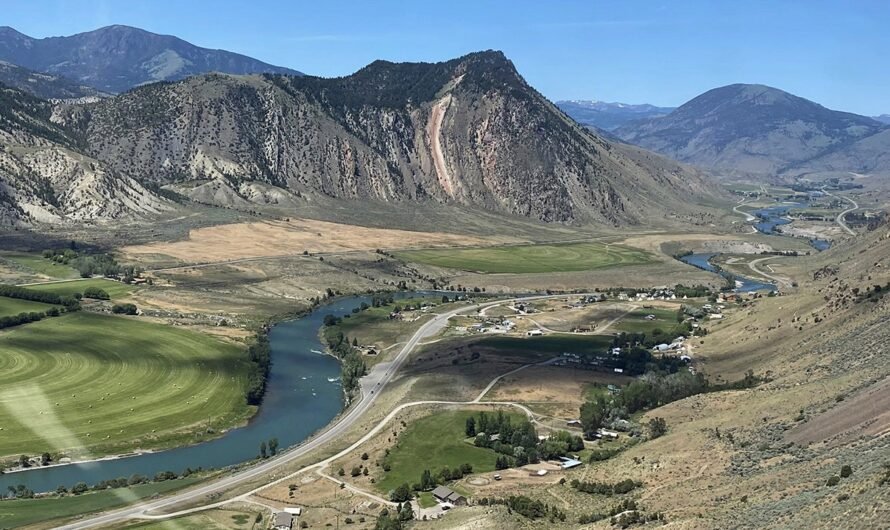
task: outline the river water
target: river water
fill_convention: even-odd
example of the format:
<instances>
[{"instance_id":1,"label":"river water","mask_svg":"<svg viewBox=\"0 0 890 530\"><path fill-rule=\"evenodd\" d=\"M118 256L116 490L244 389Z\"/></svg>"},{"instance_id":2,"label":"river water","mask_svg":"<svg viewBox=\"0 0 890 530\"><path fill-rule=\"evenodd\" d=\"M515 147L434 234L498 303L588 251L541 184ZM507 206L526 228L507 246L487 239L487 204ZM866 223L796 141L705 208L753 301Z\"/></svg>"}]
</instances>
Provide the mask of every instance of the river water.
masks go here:
<instances>
[{"instance_id":1,"label":"river water","mask_svg":"<svg viewBox=\"0 0 890 530\"><path fill-rule=\"evenodd\" d=\"M222 437L201 444L123 458L34 469L0 475L0 491L6 491L8 486L22 484L37 492L54 490L60 485L71 486L81 481L91 485L100 481L137 474L152 477L160 471L182 472L187 468L220 468L245 462L258 456L260 442L276 437L282 449L298 444L331 422L344 409L343 393L339 382L340 364L334 357L320 353L325 349L318 336L325 315L330 314L341 316L349 313L363 302L371 303L371 296L354 296L337 299L300 318L279 323L269 331L272 365L263 402L257 413L246 426L228 431ZM414 296L423 293L395 293L394 298Z\"/></svg>"},{"instance_id":2,"label":"river water","mask_svg":"<svg viewBox=\"0 0 890 530\"><path fill-rule=\"evenodd\" d=\"M776 290L776 285L737 275L731 275L724 271L718 269L710 263L710 259L717 255L716 253L697 253L681 257L680 260L686 263L701 269L719 274L725 278L732 277L737 281L736 292L748 292L762 290Z\"/></svg>"},{"instance_id":3,"label":"river water","mask_svg":"<svg viewBox=\"0 0 890 530\"><path fill-rule=\"evenodd\" d=\"M751 211L751 214L757 218L757 222L753 223L755 228L762 233L772 235L783 235L775 231L776 227L791 223L791 220L787 219L788 212L793 208L799 208L807 206L807 203L795 202L787 202L779 205L763 208ZM817 250L822 251L830 248L831 242L827 240L814 238L809 240L809 244Z\"/></svg>"}]
</instances>

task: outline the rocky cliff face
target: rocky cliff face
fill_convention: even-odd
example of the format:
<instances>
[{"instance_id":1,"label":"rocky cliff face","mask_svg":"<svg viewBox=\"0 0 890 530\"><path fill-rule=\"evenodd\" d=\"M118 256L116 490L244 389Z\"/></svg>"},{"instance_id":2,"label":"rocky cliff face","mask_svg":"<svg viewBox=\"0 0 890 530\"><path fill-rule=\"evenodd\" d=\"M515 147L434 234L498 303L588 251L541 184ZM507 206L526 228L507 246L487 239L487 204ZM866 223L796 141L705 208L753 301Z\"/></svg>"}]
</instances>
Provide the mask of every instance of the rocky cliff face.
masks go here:
<instances>
[{"instance_id":1,"label":"rocky cliff face","mask_svg":"<svg viewBox=\"0 0 890 530\"><path fill-rule=\"evenodd\" d=\"M52 122L52 106L47 102L7 87L0 86L0 224L9 225L71 221L97 221L155 214L171 207L168 203L147 190L133 179L118 173L99 161L83 154L79 142L71 132Z\"/></svg>"},{"instance_id":2,"label":"rocky cliff face","mask_svg":"<svg viewBox=\"0 0 890 530\"><path fill-rule=\"evenodd\" d=\"M672 163L654 171L659 156L642 163L571 121L525 82L500 52L483 52L436 64L375 62L351 76L334 79L269 75L240 77L211 74L174 83L154 84L91 105L70 107L59 112L59 121L83 137L88 153L122 175L167 186L207 203L236 204L243 202L289 204L314 194L360 200L365 198L386 201L429 201L473 206L550 221L586 220L619 225L648 221L653 211L689 211L692 197L714 192L696 172Z\"/></svg>"}]
</instances>

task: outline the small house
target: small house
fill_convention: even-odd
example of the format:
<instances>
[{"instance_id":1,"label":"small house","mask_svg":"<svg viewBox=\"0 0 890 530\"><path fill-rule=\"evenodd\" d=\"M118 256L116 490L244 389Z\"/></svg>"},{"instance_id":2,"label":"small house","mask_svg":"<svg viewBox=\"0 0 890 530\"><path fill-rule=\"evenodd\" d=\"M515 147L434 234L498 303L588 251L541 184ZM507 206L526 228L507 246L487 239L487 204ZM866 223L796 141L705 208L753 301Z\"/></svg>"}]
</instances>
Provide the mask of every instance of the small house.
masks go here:
<instances>
[{"instance_id":1,"label":"small house","mask_svg":"<svg viewBox=\"0 0 890 530\"><path fill-rule=\"evenodd\" d=\"M437 486L432 492L433 497L439 502L443 504L449 504L453 506L464 505L466 504L466 498L462 495L445 486Z\"/></svg>"},{"instance_id":2,"label":"small house","mask_svg":"<svg viewBox=\"0 0 890 530\"><path fill-rule=\"evenodd\" d=\"M534 330L530 330L527 332L527 336L533 337L534 336L541 336L543 335L543 331L539 329L532 329Z\"/></svg>"}]
</instances>

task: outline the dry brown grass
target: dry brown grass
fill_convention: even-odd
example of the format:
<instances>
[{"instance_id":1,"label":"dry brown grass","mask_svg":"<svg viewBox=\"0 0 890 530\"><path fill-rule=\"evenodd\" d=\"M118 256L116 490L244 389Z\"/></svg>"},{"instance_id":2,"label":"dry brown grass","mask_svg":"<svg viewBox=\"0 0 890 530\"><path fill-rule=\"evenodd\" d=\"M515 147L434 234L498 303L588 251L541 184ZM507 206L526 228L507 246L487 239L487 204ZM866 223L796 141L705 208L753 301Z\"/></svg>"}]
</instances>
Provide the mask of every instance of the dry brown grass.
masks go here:
<instances>
[{"instance_id":1,"label":"dry brown grass","mask_svg":"<svg viewBox=\"0 0 890 530\"><path fill-rule=\"evenodd\" d=\"M289 221L267 221L221 225L190 230L188 239L174 242L159 242L121 248L124 255L135 259L160 255L171 256L187 263L203 263L262 257L303 254L301 252L320 253L340 252L383 248L392 249L486 245L519 241L510 237L486 238L437 232L418 232L403 230L371 228L306 219L293 219Z\"/></svg>"}]
</instances>

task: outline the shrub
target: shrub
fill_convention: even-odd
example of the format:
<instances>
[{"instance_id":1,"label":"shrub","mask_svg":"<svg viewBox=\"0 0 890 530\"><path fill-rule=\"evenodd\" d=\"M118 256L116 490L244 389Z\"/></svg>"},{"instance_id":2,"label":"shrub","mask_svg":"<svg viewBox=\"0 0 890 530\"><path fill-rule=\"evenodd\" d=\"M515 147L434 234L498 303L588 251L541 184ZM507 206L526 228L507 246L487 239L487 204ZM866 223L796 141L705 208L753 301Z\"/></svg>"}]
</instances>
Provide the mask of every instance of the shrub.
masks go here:
<instances>
[{"instance_id":1,"label":"shrub","mask_svg":"<svg viewBox=\"0 0 890 530\"><path fill-rule=\"evenodd\" d=\"M840 477L836 476L831 476L826 483L827 486L832 487L837 485L840 481Z\"/></svg>"},{"instance_id":2,"label":"shrub","mask_svg":"<svg viewBox=\"0 0 890 530\"><path fill-rule=\"evenodd\" d=\"M100 288L96 287L88 287L82 293L83 297L95 299L105 300L109 300L111 298L106 291Z\"/></svg>"},{"instance_id":3,"label":"shrub","mask_svg":"<svg viewBox=\"0 0 890 530\"><path fill-rule=\"evenodd\" d=\"M138 311L137 307L133 304L129 303L122 304L114 304L112 307L112 313L119 314L136 315Z\"/></svg>"},{"instance_id":4,"label":"shrub","mask_svg":"<svg viewBox=\"0 0 890 530\"><path fill-rule=\"evenodd\" d=\"M853 474L852 469L850 465L843 465L840 472L840 477L843 478L847 478L851 476Z\"/></svg>"}]
</instances>

